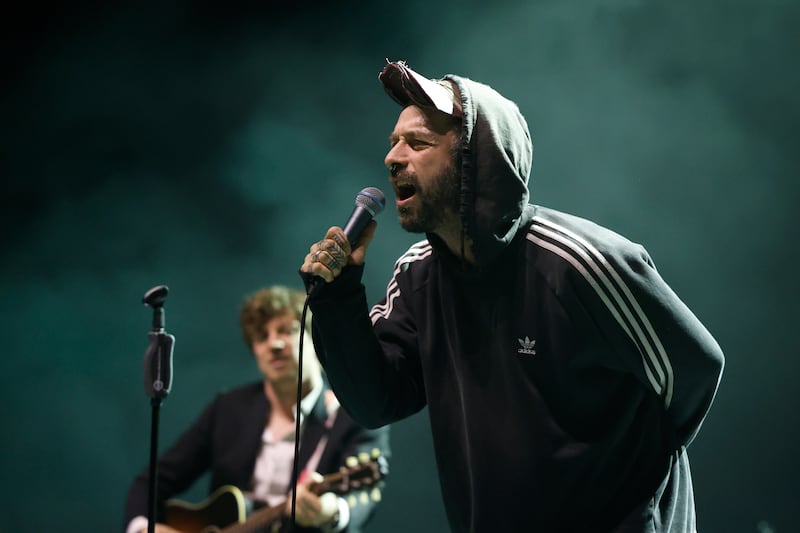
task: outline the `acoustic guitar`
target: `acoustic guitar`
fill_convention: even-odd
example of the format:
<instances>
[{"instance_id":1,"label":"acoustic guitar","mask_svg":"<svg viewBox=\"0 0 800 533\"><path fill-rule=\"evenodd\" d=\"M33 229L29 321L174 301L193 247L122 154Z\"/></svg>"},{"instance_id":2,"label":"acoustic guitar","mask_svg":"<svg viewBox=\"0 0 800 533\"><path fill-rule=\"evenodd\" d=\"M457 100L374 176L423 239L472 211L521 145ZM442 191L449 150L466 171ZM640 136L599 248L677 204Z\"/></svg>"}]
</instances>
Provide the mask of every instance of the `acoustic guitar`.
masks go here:
<instances>
[{"instance_id":1,"label":"acoustic guitar","mask_svg":"<svg viewBox=\"0 0 800 533\"><path fill-rule=\"evenodd\" d=\"M263 530L271 526L278 528L284 518L285 501L275 506L261 508L248 513L249 503L246 497L240 489L230 484L219 488L203 502L195 504L172 498L165 503L165 524L186 533L245 533ZM318 496L329 491L339 495L349 494L348 503L352 508L362 502L380 501L380 483L388 473L388 466L384 458L375 450L371 456L365 453L359 455L359 459L349 458L346 466L341 467L339 471L323 476L322 481L309 483L308 489Z\"/></svg>"}]
</instances>

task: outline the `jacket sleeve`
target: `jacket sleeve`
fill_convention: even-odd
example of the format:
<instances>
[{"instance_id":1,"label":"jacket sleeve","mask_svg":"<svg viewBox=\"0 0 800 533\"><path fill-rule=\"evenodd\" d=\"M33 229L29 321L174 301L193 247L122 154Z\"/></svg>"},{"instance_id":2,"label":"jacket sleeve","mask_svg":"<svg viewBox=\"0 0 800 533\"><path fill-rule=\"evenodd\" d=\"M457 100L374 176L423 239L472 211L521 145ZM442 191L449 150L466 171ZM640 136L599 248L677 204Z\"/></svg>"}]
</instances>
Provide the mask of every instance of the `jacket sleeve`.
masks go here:
<instances>
[{"instance_id":1,"label":"jacket sleeve","mask_svg":"<svg viewBox=\"0 0 800 533\"><path fill-rule=\"evenodd\" d=\"M660 276L647 252L639 245L628 242L626 246L607 246L603 252L588 248L583 276L588 283L581 283L584 304L593 316L594 321L612 343L612 360L605 362L607 366L633 374L643 386L657 395L673 430L675 446L687 446L696 434L716 394L724 362L722 351L710 333Z\"/></svg>"},{"instance_id":2,"label":"jacket sleeve","mask_svg":"<svg viewBox=\"0 0 800 533\"><path fill-rule=\"evenodd\" d=\"M363 266L349 266L333 282L321 285L310 292L309 304L312 312L312 332L315 348L333 389L343 406L357 422L369 428L375 428L402 419L422 409L426 402L415 334L416 328L399 291L390 302L393 307L393 312L380 319L380 323L374 328L361 279ZM376 308L387 304L389 296L381 301ZM393 277L390 288L399 280Z\"/></svg>"}]
</instances>

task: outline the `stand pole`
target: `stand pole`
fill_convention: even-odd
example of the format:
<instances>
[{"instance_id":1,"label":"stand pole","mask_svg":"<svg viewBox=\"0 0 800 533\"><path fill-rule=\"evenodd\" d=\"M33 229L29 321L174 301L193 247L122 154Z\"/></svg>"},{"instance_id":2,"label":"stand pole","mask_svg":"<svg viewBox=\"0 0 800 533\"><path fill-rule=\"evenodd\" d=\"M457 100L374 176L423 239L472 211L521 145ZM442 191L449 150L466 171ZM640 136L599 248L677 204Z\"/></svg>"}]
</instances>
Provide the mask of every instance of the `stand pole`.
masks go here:
<instances>
[{"instance_id":1,"label":"stand pole","mask_svg":"<svg viewBox=\"0 0 800 533\"><path fill-rule=\"evenodd\" d=\"M169 289L162 284L151 289L143 296L143 303L153 308L152 330L148 332L149 344L144 355L144 382L146 394L151 398L151 429L147 519L148 517L148 533L154 533L157 520L157 485L158 477L157 466L159 415L161 403L169 394L172 384L172 357L175 337L165 332L165 315L163 306Z\"/></svg>"},{"instance_id":2,"label":"stand pole","mask_svg":"<svg viewBox=\"0 0 800 533\"><path fill-rule=\"evenodd\" d=\"M148 508L147 512L148 520L148 533L154 533L156 518L157 484L157 464L158 442L158 436L160 405L161 400L154 397L151 401L151 431L150 448L149 471Z\"/></svg>"}]
</instances>

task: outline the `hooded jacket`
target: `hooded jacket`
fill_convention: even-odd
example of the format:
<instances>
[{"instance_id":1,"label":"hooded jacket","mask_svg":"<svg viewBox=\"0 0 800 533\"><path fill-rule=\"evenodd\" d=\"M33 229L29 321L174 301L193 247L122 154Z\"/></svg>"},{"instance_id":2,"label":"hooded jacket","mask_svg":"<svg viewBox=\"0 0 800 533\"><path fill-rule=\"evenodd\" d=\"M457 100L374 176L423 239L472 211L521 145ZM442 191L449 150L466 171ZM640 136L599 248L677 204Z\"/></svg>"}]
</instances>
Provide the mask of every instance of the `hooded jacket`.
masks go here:
<instances>
[{"instance_id":1,"label":"hooded jacket","mask_svg":"<svg viewBox=\"0 0 800 533\"><path fill-rule=\"evenodd\" d=\"M338 278L310 293L314 343L331 383L344 408L363 425L376 428L428 408L443 499L451 530L461 532L525 531L638 532L690 532L696 529L691 478L686 450L711 405L721 374L724 358L715 340L659 275L645 248L590 221L528 203L528 182L533 149L528 128L516 105L487 86L456 75L445 76L457 87L463 109L461 215L465 234L472 240L475 263L470 269L433 234L412 246L397 260L384 298L370 309L361 280L363 266L347 266Z\"/></svg>"}]
</instances>

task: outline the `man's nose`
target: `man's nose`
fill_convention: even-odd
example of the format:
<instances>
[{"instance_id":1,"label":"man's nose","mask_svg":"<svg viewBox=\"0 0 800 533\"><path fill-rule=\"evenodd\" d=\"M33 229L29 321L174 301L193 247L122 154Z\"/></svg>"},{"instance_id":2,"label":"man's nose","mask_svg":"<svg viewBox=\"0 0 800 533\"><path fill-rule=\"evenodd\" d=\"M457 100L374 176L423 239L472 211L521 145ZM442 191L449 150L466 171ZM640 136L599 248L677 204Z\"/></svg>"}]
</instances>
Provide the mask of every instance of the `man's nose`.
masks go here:
<instances>
[{"instance_id":1,"label":"man's nose","mask_svg":"<svg viewBox=\"0 0 800 533\"><path fill-rule=\"evenodd\" d=\"M283 339L273 339L270 343L270 349L277 351L282 350L286 347L286 341Z\"/></svg>"},{"instance_id":2,"label":"man's nose","mask_svg":"<svg viewBox=\"0 0 800 533\"><path fill-rule=\"evenodd\" d=\"M407 160L402 142L394 145L387 153L384 160L385 165L390 171L394 175L407 164Z\"/></svg>"}]
</instances>

